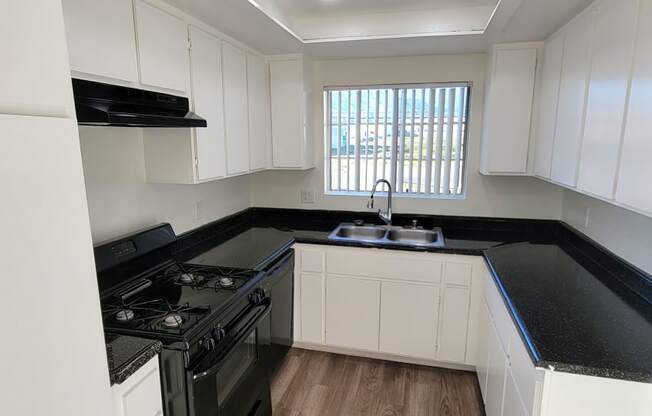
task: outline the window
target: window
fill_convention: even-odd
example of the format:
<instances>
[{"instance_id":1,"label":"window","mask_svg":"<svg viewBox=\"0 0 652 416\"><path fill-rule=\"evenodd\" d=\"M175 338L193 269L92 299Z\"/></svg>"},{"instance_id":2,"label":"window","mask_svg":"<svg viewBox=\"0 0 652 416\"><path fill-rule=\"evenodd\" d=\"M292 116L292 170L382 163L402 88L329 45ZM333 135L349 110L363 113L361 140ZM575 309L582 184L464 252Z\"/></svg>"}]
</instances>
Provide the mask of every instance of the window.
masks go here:
<instances>
[{"instance_id":1,"label":"window","mask_svg":"<svg viewBox=\"0 0 652 416\"><path fill-rule=\"evenodd\" d=\"M377 179L388 179L396 193L435 198L451 198L463 196L465 191L465 162L470 84L466 83L451 84L435 84L337 88L326 88L324 92L325 124L326 149L326 191L333 193L347 193L370 192Z\"/></svg>"}]
</instances>

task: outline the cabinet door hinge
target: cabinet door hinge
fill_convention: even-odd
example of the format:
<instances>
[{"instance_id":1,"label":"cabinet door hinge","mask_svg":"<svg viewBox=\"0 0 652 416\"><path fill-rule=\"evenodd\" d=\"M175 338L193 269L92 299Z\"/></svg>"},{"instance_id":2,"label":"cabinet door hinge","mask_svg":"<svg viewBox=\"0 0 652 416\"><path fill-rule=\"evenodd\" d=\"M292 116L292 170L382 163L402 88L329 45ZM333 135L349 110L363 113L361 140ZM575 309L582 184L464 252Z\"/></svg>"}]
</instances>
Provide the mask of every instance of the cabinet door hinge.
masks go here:
<instances>
[{"instance_id":1,"label":"cabinet door hinge","mask_svg":"<svg viewBox=\"0 0 652 416\"><path fill-rule=\"evenodd\" d=\"M196 155L194 158L194 166L197 171L198 169L199 163L198 158Z\"/></svg>"}]
</instances>

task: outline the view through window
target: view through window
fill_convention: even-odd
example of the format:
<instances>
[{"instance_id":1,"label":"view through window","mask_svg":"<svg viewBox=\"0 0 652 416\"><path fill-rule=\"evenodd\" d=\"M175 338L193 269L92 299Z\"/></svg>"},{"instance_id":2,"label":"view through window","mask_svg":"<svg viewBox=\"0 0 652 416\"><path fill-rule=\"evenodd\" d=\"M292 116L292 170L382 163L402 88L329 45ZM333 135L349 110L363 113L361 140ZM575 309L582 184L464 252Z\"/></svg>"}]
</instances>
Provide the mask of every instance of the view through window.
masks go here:
<instances>
[{"instance_id":1,"label":"view through window","mask_svg":"<svg viewBox=\"0 0 652 416\"><path fill-rule=\"evenodd\" d=\"M338 88L326 88L324 92L325 116L325 137L329 138L327 146L326 188L328 192L354 193L370 191L377 179L387 179L397 193L425 196L435 198L463 197L465 189L465 162L470 85L466 83L450 84L432 84Z\"/></svg>"}]
</instances>

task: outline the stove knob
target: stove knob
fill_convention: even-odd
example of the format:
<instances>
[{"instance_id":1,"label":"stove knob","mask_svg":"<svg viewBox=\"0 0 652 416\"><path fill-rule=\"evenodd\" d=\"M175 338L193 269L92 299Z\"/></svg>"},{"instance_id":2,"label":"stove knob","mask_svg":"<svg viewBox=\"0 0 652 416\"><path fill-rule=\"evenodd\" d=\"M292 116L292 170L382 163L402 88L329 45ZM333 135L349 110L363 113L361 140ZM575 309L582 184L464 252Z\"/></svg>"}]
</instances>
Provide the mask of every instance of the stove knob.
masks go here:
<instances>
[{"instance_id":1,"label":"stove knob","mask_svg":"<svg viewBox=\"0 0 652 416\"><path fill-rule=\"evenodd\" d=\"M224 329L220 326L219 325L213 330L214 340L217 342L219 342L225 338L225 333Z\"/></svg>"},{"instance_id":2,"label":"stove knob","mask_svg":"<svg viewBox=\"0 0 652 416\"><path fill-rule=\"evenodd\" d=\"M249 299L251 303L255 305L259 305L263 300L265 297L265 293L263 289L256 289L249 295Z\"/></svg>"},{"instance_id":3,"label":"stove knob","mask_svg":"<svg viewBox=\"0 0 652 416\"><path fill-rule=\"evenodd\" d=\"M215 349L216 343L215 339L209 335L207 335L202 339L201 343L204 349L208 351Z\"/></svg>"}]
</instances>

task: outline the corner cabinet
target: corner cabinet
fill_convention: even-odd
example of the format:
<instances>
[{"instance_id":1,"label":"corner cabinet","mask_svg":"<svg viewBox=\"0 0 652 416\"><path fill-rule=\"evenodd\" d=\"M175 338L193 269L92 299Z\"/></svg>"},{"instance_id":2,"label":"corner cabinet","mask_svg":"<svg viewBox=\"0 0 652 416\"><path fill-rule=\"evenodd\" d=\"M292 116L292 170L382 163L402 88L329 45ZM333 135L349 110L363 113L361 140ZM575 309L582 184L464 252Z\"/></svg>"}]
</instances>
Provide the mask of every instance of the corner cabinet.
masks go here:
<instances>
[{"instance_id":1,"label":"corner cabinet","mask_svg":"<svg viewBox=\"0 0 652 416\"><path fill-rule=\"evenodd\" d=\"M295 342L302 347L353 354L370 355L392 360L469 367L477 364L478 350L472 344L477 343L479 308L481 296L480 277L484 266L480 257L358 248L335 247L297 244L295 248L297 255L295 275Z\"/></svg>"},{"instance_id":2,"label":"corner cabinet","mask_svg":"<svg viewBox=\"0 0 652 416\"><path fill-rule=\"evenodd\" d=\"M161 389L160 383L161 383L158 360L160 359L156 356L140 368L126 380L123 383L112 386L113 406L113 416L163 416Z\"/></svg>"},{"instance_id":3,"label":"corner cabinet","mask_svg":"<svg viewBox=\"0 0 652 416\"><path fill-rule=\"evenodd\" d=\"M314 168L313 146L312 142L311 83L312 64L304 55L269 56L271 120L272 150L272 167L279 169L289 169L302 170Z\"/></svg>"},{"instance_id":4,"label":"corner cabinet","mask_svg":"<svg viewBox=\"0 0 652 416\"><path fill-rule=\"evenodd\" d=\"M494 45L491 51L486 86L485 113L482 142L481 163L481 173L488 175L527 175L531 169L529 161L531 151L532 119L537 72L537 63L543 47L543 42Z\"/></svg>"}]
</instances>

